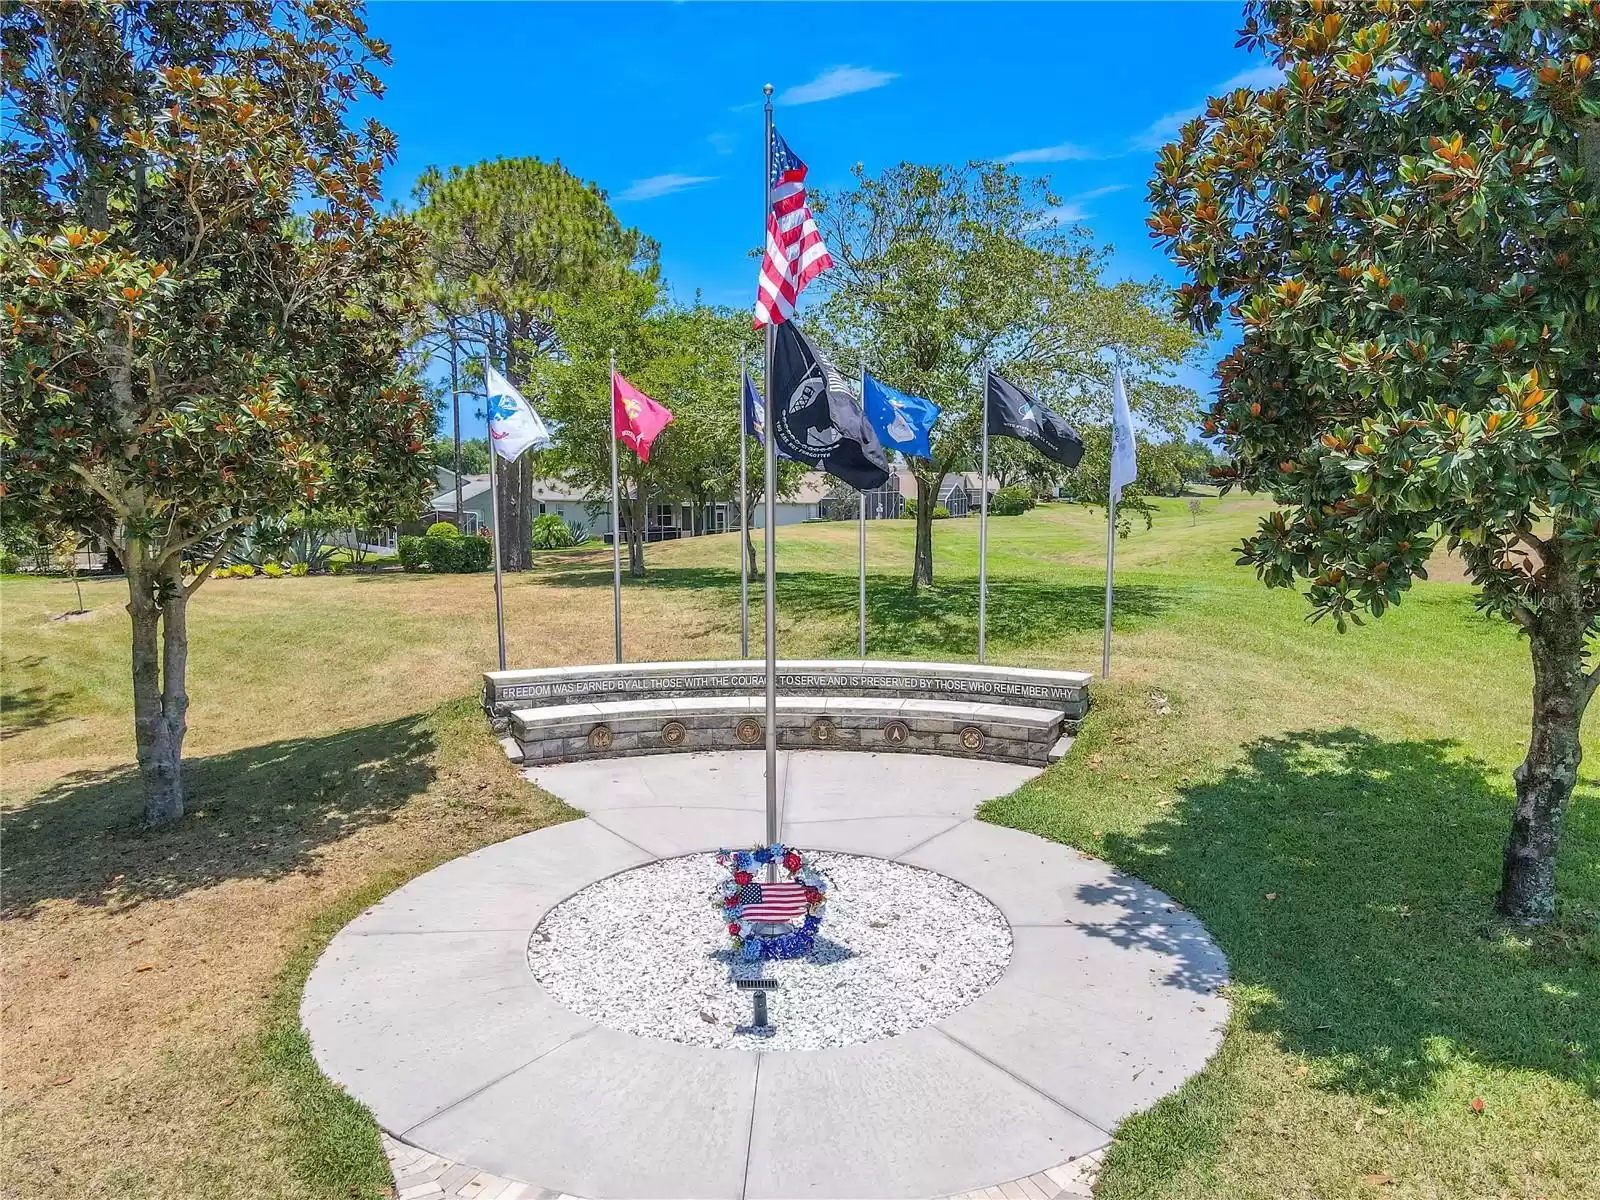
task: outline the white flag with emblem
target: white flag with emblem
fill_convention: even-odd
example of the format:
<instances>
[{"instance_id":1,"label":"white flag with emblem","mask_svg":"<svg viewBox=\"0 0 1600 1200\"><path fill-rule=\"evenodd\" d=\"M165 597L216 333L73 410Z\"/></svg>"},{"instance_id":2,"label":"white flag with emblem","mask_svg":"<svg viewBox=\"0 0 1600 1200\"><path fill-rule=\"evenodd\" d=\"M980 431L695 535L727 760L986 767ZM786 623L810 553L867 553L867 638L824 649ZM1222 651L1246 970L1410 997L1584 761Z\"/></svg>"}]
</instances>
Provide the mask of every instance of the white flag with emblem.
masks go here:
<instances>
[{"instance_id":1,"label":"white flag with emblem","mask_svg":"<svg viewBox=\"0 0 1600 1200\"><path fill-rule=\"evenodd\" d=\"M1116 365L1114 379L1114 402L1110 472L1111 501L1113 505L1118 502L1123 487L1137 478L1136 441L1119 360Z\"/></svg>"},{"instance_id":2,"label":"white flag with emblem","mask_svg":"<svg viewBox=\"0 0 1600 1200\"><path fill-rule=\"evenodd\" d=\"M488 397L488 418L490 442L498 454L507 461L514 461L527 449L550 445L551 436L542 419L514 386L492 366L486 363L486 389Z\"/></svg>"}]
</instances>

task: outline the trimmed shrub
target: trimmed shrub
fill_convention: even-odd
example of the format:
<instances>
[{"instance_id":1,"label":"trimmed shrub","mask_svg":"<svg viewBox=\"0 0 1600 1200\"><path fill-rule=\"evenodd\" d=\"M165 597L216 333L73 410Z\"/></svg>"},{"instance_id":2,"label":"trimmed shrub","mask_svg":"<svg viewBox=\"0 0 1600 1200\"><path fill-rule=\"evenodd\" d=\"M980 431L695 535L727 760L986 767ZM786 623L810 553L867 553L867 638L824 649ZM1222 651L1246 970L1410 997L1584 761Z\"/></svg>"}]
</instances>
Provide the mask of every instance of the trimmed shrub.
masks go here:
<instances>
[{"instance_id":1,"label":"trimmed shrub","mask_svg":"<svg viewBox=\"0 0 1600 1200\"><path fill-rule=\"evenodd\" d=\"M554 513L547 513L534 520L532 527L532 548L542 550L565 549L577 544L570 527L562 517Z\"/></svg>"},{"instance_id":2,"label":"trimmed shrub","mask_svg":"<svg viewBox=\"0 0 1600 1200\"><path fill-rule=\"evenodd\" d=\"M1036 505L1030 490L1020 486L1009 486L997 490L988 503L990 515L1001 516L1019 515L1031 509Z\"/></svg>"},{"instance_id":3,"label":"trimmed shrub","mask_svg":"<svg viewBox=\"0 0 1600 1200\"><path fill-rule=\"evenodd\" d=\"M424 558L430 568L438 573L462 573L479 571L488 568L491 562L492 546L487 539L455 536L430 536L423 538Z\"/></svg>"},{"instance_id":4,"label":"trimmed shrub","mask_svg":"<svg viewBox=\"0 0 1600 1200\"><path fill-rule=\"evenodd\" d=\"M328 569L331 574L336 575L341 575L345 573L349 565L346 561L340 560L336 560L329 563Z\"/></svg>"},{"instance_id":5,"label":"trimmed shrub","mask_svg":"<svg viewBox=\"0 0 1600 1200\"><path fill-rule=\"evenodd\" d=\"M950 518L950 513L947 507L940 505L936 505L933 510L932 515L932 520L942 520Z\"/></svg>"},{"instance_id":6,"label":"trimmed shrub","mask_svg":"<svg viewBox=\"0 0 1600 1200\"><path fill-rule=\"evenodd\" d=\"M302 577L307 575L310 569L309 564L304 562L298 562L291 565L289 570L289 574L294 577Z\"/></svg>"},{"instance_id":7,"label":"trimmed shrub","mask_svg":"<svg viewBox=\"0 0 1600 1200\"><path fill-rule=\"evenodd\" d=\"M17 572L20 562L17 555L8 551L0 550L0 573L7 574L12 574Z\"/></svg>"},{"instance_id":8,"label":"trimmed shrub","mask_svg":"<svg viewBox=\"0 0 1600 1200\"><path fill-rule=\"evenodd\" d=\"M460 537L459 531L454 524L446 521L438 521L431 524L426 531L425 536L430 537Z\"/></svg>"},{"instance_id":9,"label":"trimmed shrub","mask_svg":"<svg viewBox=\"0 0 1600 1200\"><path fill-rule=\"evenodd\" d=\"M915 497L904 500L903 518L912 520L916 519L917 505Z\"/></svg>"},{"instance_id":10,"label":"trimmed shrub","mask_svg":"<svg viewBox=\"0 0 1600 1200\"><path fill-rule=\"evenodd\" d=\"M283 567L279 564L274 562L269 562L262 565L262 573L270 578L276 579L285 577L287 573Z\"/></svg>"},{"instance_id":11,"label":"trimmed shrub","mask_svg":"<svg viewBox=\"0 0 1600 1200\"><path fill-rule=\"evenodd\" d=\"M437 535L429 534L422 539L424 560L432 571L442 573L454 572L458 570L458 550L463 540L453 530L450 535Z\"/></svg>"},{"instance_id":12,"label":"trimmed shrub","mask_svg":"<svg viewBox=\"0 0 1600 1200\"><path fill-rule=\"evenodd\" d=\"M491 569L493 546L489 538L469 537L459 539L461 556L459 570L467 572L475 572Z\"/></svg>"},{"instance_id":13,"label":"trimmed shrub","mask_svg":"<svg viewBox=\"0 0 1600 1200\"><path fill-rule=\"evenodd\" d=\"M397 549L398 557L403 569L407 571L415 571L424 564L426 557L425 538L414 535L399 536Z\"/></svg>"}]
</instances>

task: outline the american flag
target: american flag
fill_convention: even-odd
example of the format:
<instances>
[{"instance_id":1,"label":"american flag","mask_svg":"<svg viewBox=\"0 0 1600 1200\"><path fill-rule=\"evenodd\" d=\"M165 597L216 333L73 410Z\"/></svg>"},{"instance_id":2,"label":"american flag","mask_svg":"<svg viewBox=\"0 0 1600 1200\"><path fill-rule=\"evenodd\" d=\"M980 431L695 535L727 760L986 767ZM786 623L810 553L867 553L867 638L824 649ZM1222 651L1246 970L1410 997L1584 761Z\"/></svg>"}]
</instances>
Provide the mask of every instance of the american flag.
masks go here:
<instances>
[{"instance_id":1,"label":"american flag","mask_svg":"<svg viewBox=\"0 0 1600 1200\"><path fill-rule=\"evenodd\" d=\"M761 264L754 318L754 328L785 322L792 316L799 293L816 276L834 265L807 204L804 184L807 168L773 126L771 133L771 170L768 183L771 210L768 215L766 251Z\"/></svg>"},{"instance_id":2,"label":"american flag","mask_svg":"<svg viewBox=\"0 0 1600 1200\"><path fill-rule=\"evenodd\" d=\"M792 882L758 883L753 882L740 886L737 899L741 907L740 918L746 920L776 922L789 921L804 917L808 912L807 888L800 883Z\"/></svg>"}]
</instances>

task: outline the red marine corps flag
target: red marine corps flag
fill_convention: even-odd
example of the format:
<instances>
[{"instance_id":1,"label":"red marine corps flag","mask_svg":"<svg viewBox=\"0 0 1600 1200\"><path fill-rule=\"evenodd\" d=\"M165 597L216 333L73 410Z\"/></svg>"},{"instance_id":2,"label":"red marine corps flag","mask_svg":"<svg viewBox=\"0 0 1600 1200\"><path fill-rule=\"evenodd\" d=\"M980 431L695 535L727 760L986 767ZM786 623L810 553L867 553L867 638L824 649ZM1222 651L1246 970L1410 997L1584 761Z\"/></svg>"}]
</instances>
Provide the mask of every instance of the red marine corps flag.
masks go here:
<instances>
[{"instance_id":1,"label":"red marine corps flag","mask_svg":"<svg viewBox=\"0 0 1600 1200\"><path fill-rule=\"evenodd\" d=\"M834 265L809 209L805 190L806 164L793 153L775 127L771 127L769 186L770 207L766 228L766 250L761 265L753 325L757 328L784 323L792 317L800 291L815 277Z\"/></svg>"}]
</instances>

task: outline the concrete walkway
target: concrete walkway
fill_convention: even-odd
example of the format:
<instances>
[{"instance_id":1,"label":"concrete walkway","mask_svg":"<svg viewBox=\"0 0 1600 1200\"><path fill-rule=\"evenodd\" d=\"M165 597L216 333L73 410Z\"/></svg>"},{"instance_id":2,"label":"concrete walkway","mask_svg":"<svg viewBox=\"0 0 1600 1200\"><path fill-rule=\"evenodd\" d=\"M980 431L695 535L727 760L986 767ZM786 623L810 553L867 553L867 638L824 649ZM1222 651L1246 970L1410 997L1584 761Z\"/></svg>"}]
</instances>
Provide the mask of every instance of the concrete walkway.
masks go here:
<instances>
[{"instance_id":1,"label":"concrete walkway","mask_svg":"<svg viewBox=\"0 0 1600 1200\"><path fill-rule=\"evenodd\" d=\"M367 1106L402 1148L395 1158L401 1200L459 1196L706 1197L941 1197L959 1193L1057 1196L1083 1183L1083 1171L1062 1165L1097 1158L1119 1120L1150 1105L1200 1068L1221 1039L1226 962L1197 921L1160 893L1073 849L970 818L978 802L1021 786L1035 771L986 761L822 751L781 756L782 838L802 847L879 855L943 873L990 897L1013 926L1014 958L999 983L965 1009L900 1037L830 1050L756 1053L685 1046L604 1029L555 1003L532 978L524 957L530 931L551 907L598 878L662 857L762 840L763 755L744 751L608 760L535 768L530 777L590 815L483 849L419 877L355 920L334 939L308 981L301 1012L321 1068Z\"/></svg>"}]
</instances>

